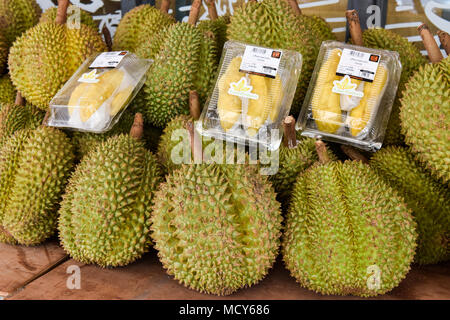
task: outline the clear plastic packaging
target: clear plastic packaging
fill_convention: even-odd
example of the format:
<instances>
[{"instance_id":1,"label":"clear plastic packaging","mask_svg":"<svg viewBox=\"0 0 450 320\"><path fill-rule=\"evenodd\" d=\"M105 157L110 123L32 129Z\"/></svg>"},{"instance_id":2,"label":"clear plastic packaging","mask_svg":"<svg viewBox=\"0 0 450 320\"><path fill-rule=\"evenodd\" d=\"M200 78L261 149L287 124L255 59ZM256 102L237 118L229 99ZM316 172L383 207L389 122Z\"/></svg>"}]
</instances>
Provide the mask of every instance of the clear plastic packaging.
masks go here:
<instances>
[{"instance_id":1,"label":"clear plastic packaging","mask_svg":"<svg viewBox=\"0 0 450 320\"><path fill-rule=\"evenodd\" d=\"M47 126L61 127L79 131L99 133L107 132L117 123L123 113L142 87L145 81L145 76L153 60L141 59L131 53L124 51L122 52L106 52L92 56L86 60L50 102L50 115L47 121Z\"/></svg>"},{"instance_id":2,"label":"clear plastic packaging","mask_svg":"<svg viewBox=\"0 0 450 320\"><path fill-rule=\"evenodd\" d=\"M354 146L369 151L375 151L381 148L392 107L396 94L402 68L398 53L393 51L373 49L343 43L335 41L324 41L321 47L305 100L295 128L302 131L302 135Z\"/></svg>"},{"instance_id":3,"label":"clear plastic packaging","mask_svg":"<svg viewBox=\"0 0 450 320\"><path fill-rule=\"evenodd\" d=\"M274 151L279 147L282 136L282 121L289 113L302 67L302 57L300 53L287 50L258 47L234 41L229 41L225 44L216 84L202 112L200 119L196 123L196 128L202 135L245 145L257 145Z\"/></svg>"}]
</instances>

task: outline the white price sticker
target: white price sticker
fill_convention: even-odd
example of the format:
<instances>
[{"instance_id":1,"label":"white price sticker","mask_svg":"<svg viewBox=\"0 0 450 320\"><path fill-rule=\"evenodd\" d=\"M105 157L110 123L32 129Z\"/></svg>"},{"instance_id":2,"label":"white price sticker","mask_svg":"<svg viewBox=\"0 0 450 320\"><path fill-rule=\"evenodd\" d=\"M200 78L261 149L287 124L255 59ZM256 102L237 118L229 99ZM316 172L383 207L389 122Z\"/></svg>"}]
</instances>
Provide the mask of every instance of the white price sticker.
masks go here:
<instances>
[{"instance_id":1,"label":"white price sticker","mask_svg":"<svg viewBox=\"0 0 450 320\"><path fill-rule=\"evenodd\" d=\"M127 54L129 52L125 51L116 51L114 52L105 52L99 55L92 63L89 67L90 69L99 68L116 68Z\"/></svg>"},{"instance_id":2,"label":"white price sticker","mask_svg":"<svg viewBox=\"0 0 450 320\"><path fill-rule=\"evenodd\" d=\"M240 72L254 74L271 78L275 78L278 72L279 66L281 59L282 55L282 51L259 47L251 46L246 46L245 50L240 67Z\"/></svg>"},{"instance_id":3,"label":"white price sticker","mask_svg":"<svg viewBox=\"0 0 450 320\"><path fill-rule=\"evenodd\" d=\"M373 82L380 60L380 55L374 54L344 48L342 52L341 58L338 67L336 71L336 75L341 76L349 75L351 77L355 78L360 79L367 82Z\"/></svg>"}]
</instances>

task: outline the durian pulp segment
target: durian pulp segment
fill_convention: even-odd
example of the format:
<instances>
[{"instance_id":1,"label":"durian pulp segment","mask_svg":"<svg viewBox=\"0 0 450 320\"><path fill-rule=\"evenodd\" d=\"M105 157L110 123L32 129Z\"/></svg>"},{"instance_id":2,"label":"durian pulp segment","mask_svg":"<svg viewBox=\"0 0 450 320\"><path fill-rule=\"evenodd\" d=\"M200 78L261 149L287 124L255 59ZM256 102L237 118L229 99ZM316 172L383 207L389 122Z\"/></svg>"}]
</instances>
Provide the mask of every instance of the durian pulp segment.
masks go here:
<instances>
[{"instance_id":1,"label":"durian pulp segment","mask_svg":"<svg viewBox=\"0 0 450 320\"><path fill-rule=\"evenodd\" d=\"M347 118L347 122L350 126L351 134L354 136L358 135L367 125L372 115L374 109L379 104L380 100L383 95L386 86L388 75L388 71L383 65L379 65L376 73L373 82L366 82L364 85L364 95L361 100L359 105L351 110L349 117Z\"/></svg>"},{"instance_id":2,"label":"durian pulp segment","mask_svg":"<svg viewBox=\"0 0 450 320\"><path fill-rule=\"evenodd\" d=\"M270 101L269 105L271 106L270 119L273 123L277 120L280 110L283 97L283 90L282 83L281 79L279 75L276 75L276 78L274 79L267 78L266 80L268 84L267 85L269 89L269 97Z\"/></svg>"},{"instance_id":3,"label":"durian pulp segment","mask_svg":"<svg viewBox=\"0 0 450 320\"><path fill-rule=\"evenodd\" d=\"M253 88L252 93L259 95L257 99L248 99L248 108L246 116L246 123L248 127L247 131L250 136L256 135L262 124L265 122L269 115L270 111L270 106L268 102L268 88L266 78L261 76L255 75L249 75L250 84Z\"/></svg>"},{"instance_id":4,"label":"durian pulp segment","mask_svg":"<svg viewBox=\"0 0 450 320\"><path fill-rule=\"evenodd\" d=\"M312 113L319 130L330 133L334 133L342 126L342 115L340 105L340 95L336 93L332 92L333 85L333 81L342 79L341 77L336 75L336 71L339 63L342 52L340 49L334 49L320 69L316 83L311 105L312 103Z\"/></svg>"},{"instance_id":5,"label":"durian pulp segment","mask_svg":"<svg viewBox=\"0 0 450 320\"><path fill-rule=\"evenodd\" d=\"M128 86L127 88L117 93L117 95L116 95L111 103L110 114L111 117L115 116L122 108L130 97L133 91L133 86Z\"/></svg>"},{"instance_id":6,"label":"durian pulp segment","mask_svg":"<svg viewBox=\"0 0 450 320\"><path fill-rule=\"evenodd\" d=\"M242 109L242 103L240 98L236 96L228 94L228 91L232 82L238 82L246 74L239 72L240 65L242 61L242 57L235 57L231 62L223 76L220 79L218 85L219 91L219 95L217 107L222 128L226 131L232 128L241 115Z\"/></svg>"}]
</instances>

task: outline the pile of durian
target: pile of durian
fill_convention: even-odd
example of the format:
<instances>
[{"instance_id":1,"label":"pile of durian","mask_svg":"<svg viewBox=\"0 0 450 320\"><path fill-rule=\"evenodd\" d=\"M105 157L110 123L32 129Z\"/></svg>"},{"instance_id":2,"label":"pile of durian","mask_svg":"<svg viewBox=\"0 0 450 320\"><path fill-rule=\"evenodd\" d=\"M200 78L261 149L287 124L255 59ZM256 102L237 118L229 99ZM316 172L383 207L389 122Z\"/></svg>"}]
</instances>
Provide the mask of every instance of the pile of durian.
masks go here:
<instances>
[{"instance_id":1,"label":"pile of durian","mask_svg":"<svg viewBox=\"0 0 450 320\"><path fill-rule=\"evenodd\" d=\"M289 117L284 120L285 138L278 152L279 173L268 177L260 174L261 164L222 164L201 162L208 144L200 142L193 125L214 83L224 41L230 38L252 44L300 51L304 58L302 74L291 114L297 115L308 85L321 42L334 37L328 24L319 17L302 15L294 1L268 0L243 4L232 16L217 17L213 1L207 1L212 20L197 22L202 0L194 0L188 23L177 22L167 12L167 1L160 10L147 4L137 7L125 15L117 29L112 46L113 50L129 50L144 58L155 59L144 87L113 130L105 134L67 132L46 126L45 112L50 100L86 58L95 52L106 51L107 47L90 15L81 11L81 28L75 29L66 26L68 0L59 0L58 7L42 14L35 0L0 0L0 167L0 241L12 245L38 245L57 235L64 250L75 260L104 267L124 266L140 258L153 247L166 271L185 286L207 294L226 295L259 282L267 275L279 254L292 275L302 286L322 294L368 296L383 294L398 286L413 264L432 264L450 260L450 82L450 59L443 57L426 26L419 28L431 61L423 57L415 46L390 30L370 29L363 33L364 46L398 51L403 67L402 80L389 126L386 146L368 160L353 150L345 148L352 160L344 160L339 148L302 136L294 130L295 118ZM170 155L177 146L171 134L185 128L189 138L186 146L193 160L191 164L173 164ZM449 35L441 31L440 36L449 54ZM227 147L220 141L211 141L218 149Z\"/></svg>"}]
</instances>

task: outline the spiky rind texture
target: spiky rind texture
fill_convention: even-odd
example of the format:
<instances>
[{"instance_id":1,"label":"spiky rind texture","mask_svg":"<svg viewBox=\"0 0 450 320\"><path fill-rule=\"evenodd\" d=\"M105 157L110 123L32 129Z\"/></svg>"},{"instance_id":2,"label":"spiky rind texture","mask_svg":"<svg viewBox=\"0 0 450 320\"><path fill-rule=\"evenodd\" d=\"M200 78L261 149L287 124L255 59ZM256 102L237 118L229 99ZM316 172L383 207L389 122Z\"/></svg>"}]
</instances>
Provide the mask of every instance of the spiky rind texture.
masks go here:
<instances>
[{"instance_id":1,"label":"spiky rind texture","mask_svg":"<svg viewBox=\"0 0 450 320\"><path fill-rule=\"evenodd\" d=\"M76 13L78 9L79 11L80 9L80 23L88 26L94 29L94 30L98 30L98 23L94 21L94 20L89 12L85 11L78 7L74 5L70 5L68 8L67 12L68 14L68 18L70 18L70 15ZM42 14L38 23L55 22L57 14L57 7L53 7L48 9Z\"/></svg>"},{"instance_id":2,"label":"spiky rind texture","mask_svg":"<svg viewBox=\"0 0 450 320\"><path fill-rule=\"evenodd\" d=\"M295 185L287 218L283 242L283 259L292 276L304 287L323 294L369 296L386 293L396 287L408 272L415 253L417 234L415 230L416 225L402 198L373 172L368 166L361 163L348 161L344 163L338 162L313 166L300 176ZM370 270L376 271L379 267L380 273L380 288L368 286L371 275Z\"/></svg>"},{"instance_id":3,"label":"spiky rind texture","mask_svg":"<svg viewBox=\"0 0 450 320\"><path fill-rule=\"evenodd\" d=\"M407 149L403 147L395 147L391 146L383 149L376 153L371 159L370 163L380 176L404 197L408 206L412 211L417 223L418 239L418 246L415 258L415 262L422 264L431 264L443 261L450 260L450 194L448 189L436 181L415 161L413 157Z\"/></svg>"},{"instance_id":4,"label":"spiky rind texture","mask_svg":"<svg viewBox=\"0 0 450 320\"><path fill-rule=\"evenodd\" d=\"M38 23L40 16L42 12L39 6L35 0L0 0L0 30L4 35L9 45L11 45L15 40L18 37L24 32Z\"/></svg>"},{"instance_id":5,"label":"spiky rind texture","mask_svg":"<svg viewBox=\"0 0 450 320\"><path fill-rule=\"evenodd\" d=\"M16 91L9 77L9 75L4 75L0 77L0 109L1 111L3 105L7 104L11 104L15 102L16 92Z\"/></svg>"},{"instance_id":6,"label":"spiky rind texture","mask_svg":"<svg viewBox=\"0 0 450 320\"><path fill-rule=\"evenodd\" d=\"M51 99L79 67L86 58L96 52L102 52L107 50L102 38L97 31L82 24L79 29L70 29L52 22L39 24L28 30L15 42L10 51L9 60L9 67L12 81L16 87L27 101L40 108L47 109Z\"/></svg>"},{"instance_id":7,"label":"spiky rind texture","mask_svg":"<svg viewBox=\"0 0 450 320\"><path fill-rule=\"evenodd\" d=\"M273 264L278 252L281 227L281 216L278 203L275 199L275 194L267 179L259 175L256 168L243 165L203 165L184 165L169 175L156 194L152 220L152 237L160 259L167 272L187 287L204 293L220 295L228 295L241 288L248 287L263 279Z\"/></svg>"},{"instance_id":8,"label":"spiky rind texture","mask_svg":"<svg viewBox=\"0 0 450 320\"><path fill-rule=\"evenodd\" d=\"M145 120L155 126L164 128L171 119L180 114L189 114L189 92L195 89L204 97L209 90L206 85L212 83L217 65L215 55L217 51L212 40L190 24L180 23L169 27L166 34L166 38L159 53L149 71L149 76L135 104L138 110L144 114Z\"/></svg>"},{"instance_id":9,"label":"spiky rind texture","mask_svg":"<svg viewBox=\"0 0 450 320\"><path fill-rule=\"evenodd\" d=\"M78 166L69 183L60 209L59 230L60 239L65 250L75 259L84 263L94 263L104 267L124 266L141 257L149 248L151 242L150 235L150 220L152 204L155 191L161 180L161 173L153 155L144 148L144 143L135 139L128 135L120 135L111 138L101 144L92 152L87 155Z\"/></svg>"},{"instance_id":10,"label":"spiky rind texture","mask_svg":"<svg viewBox=\"0 0 450 320\"><path fill-rule=\"evenodd\" d=\"M404 134L406 143L410 146L412 151L428 170L430 170L434 176L440 179L447 185L450 181L450 79L450 58L446 58L440 64L430 64L422 66L410 79L407 84L401 100L401 108L400 112L401 126L402 133Z\"/></svg>"},{"instance_id":11,"label":"spiky rind texture","mask_svg":"<svg viewBox=\"0 0 450 320\"><path fill-rule=\"evenodd\" d=\"M422 65L426 64L426 60L418 48L404 37L392 31L381 28L369 28L363 32L363 41L365 46L372 48L388 50L398 52L402 66L402 71L398 89L398 97L394 103L386 131L384 142L387 145L398 145L404 143L404 138L400 131L400 118L399 120L400 104L399 99L407 81L412 74Z\"/></svg>"},{"instance_id":12,"label":"spiky rind texture","mask_svg":"<svg viewBox=\"0 0 450 320\"><path fill-rule=\"evenodd\" d=\"M56 232L58 206L74 161L73 148L68 137L62 132L52 127L40 127L35 130L26 130L18 131L3 147L1 152L0 169L1 182L0 195L0 219L2 227L17 243L25 245L33 245L40 244ZM8 177L3 179L4 175Z\"/></svg>"},{"instance_id":13,"label":"spiky rind texture","mask_svg":"<svg viewBox=\"0 0 450 320\"><path fill-rule=\"evenodd\" d=\"M268 0L261 2L249 2L244 4L236 10L231 18L231 22L228 28L228 37L230 39L252 44L274 48L288 49L297 51L301 53L303 58L302 70L293 104L290 112L295 116L299 113L301 105L305 96L319 50L322 42L328 36L317 29L312 27L313 21L306 17L298 18L293 11L287 2L283 0Z\"/></svg>"},{"instance_id":14,"label":"spiky rind texture","mask_svg":"<svg viewBox=\"0 0 450 320\"><path fill-rule=\"evenodd\" d=\"M6 39L1 30L0 28L0 74L1 74L5 73L7 65L7 61L9 50L9 44Z\"/></svg>"},{"instance_id":15,"label":"spiky rind texture","mask_svg":"<svg viewBox=\"0 0 450 320\"><path fill-rule=\"evenodd\" d=\"M144 4L134 8L125 14L118 26L114 37L113 46L113 50L128 50L132 52L135 52L140 43L149 41L154 35L158 33L164 28L175 23L175 19L171 16L165 13L164 13L152 6Z\"/></svg>"},{"instance_id":16,"label":"spiky rind texture","mask_svg":"<svg viewBox=\"0 0 450 320\"><path fill-rule=\"evenodd\" d=\"M199 53L199 64L197 67L197 74L195 79L194 86L199 96L200 103L201 107L206 101L215 84L215 74L217 70L218 62L218 57L219 57L217 44L214 33L210 31L206 31L203 35Z\"/></svg>"},{"instance_id":17,"label":"spiky rind texture","mask_svg":"<svg viewBox=\"0 0 450 320\"><path fill-rule=\"evenodd\" d=\"M30 105L21 106L12 104L10 104L3 107L0 112L0 148L3 144L3 143L17 131L24 129L36 129L42 122L45 116L44 112Z\"/></svg>"},{"instance_id":18,"label":"spiky rind texture","mask_svg":"<svg viewBox=\"0 0 450 320\"><path fill-rule=\"evenodd\" d=\"M227 35L228 21L229 17L222 16L215 20L204 20L200 21L198 25L197 24L198 29L204 33L211 32L213 33L216 41L216 46L218 51L217 60L218 64L223 50L224 44L227 40Z\"/></svg>"},{"instance_id":19,"label":"spiky rind texture","mask_svg":"<svg viewBox=\"0 0 450 320\"><path fill-rule=\"evenodd\" d=\"M157 57L161 50L164 44L170 25L162 29L156 34L153 35L149 41L142 42L137 46L136 51L136 55L141 58L148 59L153 59L153 60Z\"/></svg>"}]
</instances>

